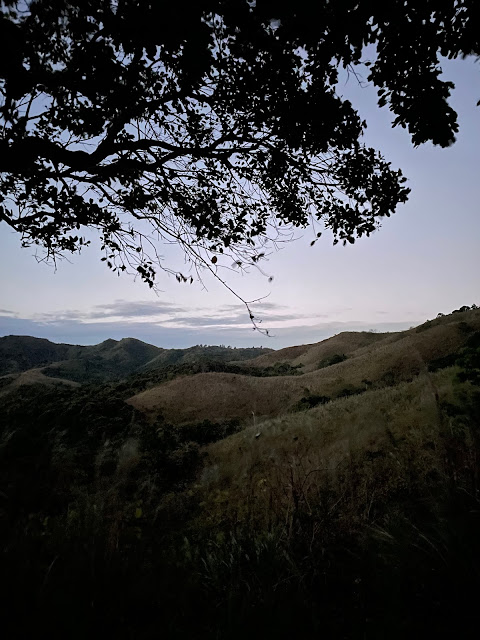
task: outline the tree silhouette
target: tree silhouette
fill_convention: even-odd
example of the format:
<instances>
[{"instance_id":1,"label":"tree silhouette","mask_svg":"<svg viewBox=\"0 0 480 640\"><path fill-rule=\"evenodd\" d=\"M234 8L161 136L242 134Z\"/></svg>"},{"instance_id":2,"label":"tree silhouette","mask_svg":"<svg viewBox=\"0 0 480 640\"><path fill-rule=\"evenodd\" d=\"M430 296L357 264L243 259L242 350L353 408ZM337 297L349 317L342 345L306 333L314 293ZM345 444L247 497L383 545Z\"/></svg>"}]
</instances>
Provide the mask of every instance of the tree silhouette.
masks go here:
<instances>
[{"instance_id":1,"label":"tree silhouette","mask_svg":"<svg viewBox=\"0 0 480 640\"><path fill-rule=\"evenodd\" d=\"M339 67L355 70L365 45L376 45L377 55L369 76L378 88L380 105L388 103L395 116L394 124L408 127L415 145L430 140L445 147L452 142L457 128L456 115L447 102L452 83L441 81L437 56L479 53L478 5L474 2L408 1L377 3L349 0L319 3L225 0L162 3L145 0L5 1L1 3L0 46L1 137L0 142L0 218L21 236L23 246L40 245L49 259L86 246L85 229L96 229L102 241L102 258L112 270L136 272L152 287L158 268L174 273L158 253L159 239L182 246L193 270L175 274L179 281L191 280L202 265L215 273L220 265L244 267L262 260L270 243L289 239L289 229L314 223L333 232L335 242L354 242L355 238L369 234L409 196L404 177L377 152L360 141L365 125L350 102L335 93Z\"/></svg>"}]
</instances>

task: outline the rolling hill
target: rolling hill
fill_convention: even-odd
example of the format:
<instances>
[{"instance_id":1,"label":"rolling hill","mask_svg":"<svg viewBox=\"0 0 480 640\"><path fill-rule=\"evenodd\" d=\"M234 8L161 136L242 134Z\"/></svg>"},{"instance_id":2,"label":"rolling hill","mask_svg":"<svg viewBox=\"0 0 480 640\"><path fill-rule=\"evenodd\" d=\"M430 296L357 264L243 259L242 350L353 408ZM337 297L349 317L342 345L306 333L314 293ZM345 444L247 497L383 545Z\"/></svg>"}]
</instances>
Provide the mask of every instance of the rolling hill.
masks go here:
<instances>
[{"instance_id":1,"label":"rolling hill","mask_svg":"<svg viewBox=\"0 0 480 640\"><path fill-rule=\"evenodd\" d=\"M411 330L389 334L359 333L342 333L316 344L280 350L243 363L257 368L282 362L304 366L299 369L302 375L270 377L257 377L227 373L201 373L192 377L184 376L149 389L130 398L128 402L137 409L146 413L152 419L161 414L167 421L178 424L207 419L218 421L233 419L249 419L254 415L258 417L273 417L292 410L304 397L308 403L308 397L333 398L361 393L370 388L380 388L411 380L441 359L456 353L472 333L480 330L480 309L465 314L446 316ZM325 367L325 361L335 355L348 356L342 361Z\"/></svg>"},{"instance_id":2,"label":"rolling hill","mask_svg":"<svg viewBox=\"0 0 480 640\"><path fill-rule=\"evenodd\" d=\"M43 374L55 363L7 375L0 403L0 548L3 554L0 599L14 632L8 637L85 637L94 630L107 637L150 639L157 637L193 639L261 637L314 639L318 637L356 639L420 637L474 637L480 623L477 604L480 581L480 309L438 318L404 332L388 334L342 333L316 344L289 348L243 361L236 350L222 351L214 367L202 361L213 349L176 350L172 355L134 340L107 341L75 356L62 344L63 366L81 362L85 353L107 379L114 367L135 372L120 379L86 384L60 382ZM48 345L33 342L34 356L23 346L23 361L14 353L9 366L28 366L36 358L57 357Z\"/></svg>"},{"instance_id":3,"label":"rolling hill","mask_svg":"<svg viewBox=\"0 0 480 640\"><path fill-rule=\"evenodd\" d=\"M343 332L321 342L312 344L289 347L268 353L258 357L248 363L252 366L263 367L272 366L278 363L287 363L293 366L301 366L304 373L305 372L315 369L320 362L337 354L342 354L349 355L362 347L367 347L381 340L388 338L394 338L395 334L387 333L387 334L368 332Z\"/></svg>"},{"instance_id":4,"label":"rolling hill","mask_svg":"<svg viewBox=\"0 0 480 640\"><path fill-rule=\"evenodd\" d=\"M60 381L65 380L80 383L101 382L120 379L135 373L160 371L169 366L211 362L225 362L234 359L242 361L269 352L269 349L249 348L240 349L218 346L196 346L185 349L163 349L132 338L126 338L119 341L109 339L97 345L83 346L53 343L48 340L23 336L7 336L0 339L0 376L12 376L34 369L42 375L19 376L16 384L28 384L28 380L45 381L47 377Z\"/></svg>"}]
</instances>

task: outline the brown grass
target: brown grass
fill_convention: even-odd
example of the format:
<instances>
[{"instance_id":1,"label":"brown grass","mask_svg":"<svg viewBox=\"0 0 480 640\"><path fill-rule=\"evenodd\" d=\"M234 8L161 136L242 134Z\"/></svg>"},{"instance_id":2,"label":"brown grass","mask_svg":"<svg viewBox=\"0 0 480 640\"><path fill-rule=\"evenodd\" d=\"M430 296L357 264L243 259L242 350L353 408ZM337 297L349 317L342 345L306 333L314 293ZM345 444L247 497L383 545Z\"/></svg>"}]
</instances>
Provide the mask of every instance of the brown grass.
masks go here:
<instances>
[{"instance_id":1,"label":"brown grass","mask_svg":"<svg viewBox=\"0 0 480 640\"><path fill-rule=\"evenodd\" d=\"M317 343L284 348L258 357L252 360L243 362L245 364L256 367L268 367L281 362L287 362L293 366L300 365L304 367L303 372L310 371L313 365L314 369L320 361L336 354L343 354L348 355L365 346L369 346L374 343L397 334L361 332L343 332L332 337Z\"/></svg>"},{"instance_id":2,"label":"brown grass","mask_svg":"<svg viewBox=\"0 0 480 640\"><path fill-rule=\"evenodd\" d=\"M257 416L271 416L283 411L303 395L301 382L294 377L259 378L222 373L204 373L178 378L168 383L155 387L130 398L128 402L138 409L153 417L161 413L170 422L176 424L197 422L207 419L217 421Z\"/></svg>"},{"instance_id":3,"label":"brown grass","mask_svg":"<svg viewBox=\"0 0 480 640\"><path fill-rule=\"evenodd\" d=\"M309 499L318 502L317 492L339 479L338 474L355 459L375 459L377 471L384 467L385 478L369 477L367 468L363 462L362 479L366 486L354 488L363 496L366 510L381 498L381 493L409 480L404 476L409 467L405 460L414 457L417 472L424 475L440 466L441 451L431 444L437 442L442 420L439 410L439 401L452 400L451 369L431 374L422 374L412 382L368 392L360 396L344 398L306 412L287 415L252 426L206 448L207 462L197 486L198 498L203 510L202 518L213 525L225 519L238 523L252 518L264 526L263 517L271 517L272 504L278 504L286 516L293 509L295 500L302 499L307 507Z\"/></svg>"},{"instance_id":4,"label":"brown grass","mask_svg":"<svg viewBox=\"0 0 480 640\"><path fill-rule=\"evenodd\" d=\"M480 329L480 310L458 314L434 321L434 326L418 332L413 330L392 334L347 333L338 335L316 345L312 345L292 362L302 359L309 364L311 370L303 375L265 378L219 373L208 373L182 377L150 389L131 398L127 401L138 409L154 417L160 413L170 422L177 424L196 422L208 419L215 421L236 418L252 421L262 417L278 416L291 410L294 404L309 393L332 397L350 386L359 389L371 386L381 387L411 380L426 370L428 361L456 352L464 343L468 335L465 331L465 322L474 330ZM346 361L319 370L313 369L315 361L339 352L350 354ZM260 358L270 358L275 354L268 354Z\"/></svg>"},{"instance_id":5,"label":"brown grass","mask_svg":"<svg viewBox=\"0 0 480 640\"><path fill-rule=\"evenodd\" d=\"M80 387L79 383L62 378L51 377L43 375L42 368L33 368L19 374L14 377L11 382L0 391L0 396L10 392L17 388L25 385L42 384L49 386L64 385L75 387Z\"/></svg>"}]
</instances>

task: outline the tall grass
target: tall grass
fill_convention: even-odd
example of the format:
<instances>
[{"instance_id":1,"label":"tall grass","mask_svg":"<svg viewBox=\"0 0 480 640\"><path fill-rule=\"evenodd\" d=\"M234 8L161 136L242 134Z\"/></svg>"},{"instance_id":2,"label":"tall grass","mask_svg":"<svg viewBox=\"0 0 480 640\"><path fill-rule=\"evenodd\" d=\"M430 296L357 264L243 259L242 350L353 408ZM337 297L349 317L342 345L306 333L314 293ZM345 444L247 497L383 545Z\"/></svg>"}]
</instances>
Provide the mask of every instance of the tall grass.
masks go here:
<instances>
[{"instance_id":1,"label":"tall grass","mask_svg":"<svg viewBox=\"0 0 480 640\"><path fill-rule=\"evenodd\" d=\"M64 392L71 429L64 432L60 418L62 397L57 394L56 413L38 397L29 411L26 400L1 449L9 494L21 498L17 505L6 504L3 514L1 602L6 637L52 637L84 638L89 635L140 640L159 637L189 639L262 637L285 638L403 638L407 636L469 637L478 627L477 596L480 585L480 529L479 462L480 390L468 381L458 382L454 367L430 373L424 369L413 381L334 400L316 408L251 425L237 432L238 424L202 423L198 429L148 423L124 405L109 406L106 424L102 415L77 417L83 403ZM32 411L45 417L30 423ZM5 457L8 450L20 466ZM105 398L98 397L98 406L105 407Z\"/></svg>"}]
</instances>

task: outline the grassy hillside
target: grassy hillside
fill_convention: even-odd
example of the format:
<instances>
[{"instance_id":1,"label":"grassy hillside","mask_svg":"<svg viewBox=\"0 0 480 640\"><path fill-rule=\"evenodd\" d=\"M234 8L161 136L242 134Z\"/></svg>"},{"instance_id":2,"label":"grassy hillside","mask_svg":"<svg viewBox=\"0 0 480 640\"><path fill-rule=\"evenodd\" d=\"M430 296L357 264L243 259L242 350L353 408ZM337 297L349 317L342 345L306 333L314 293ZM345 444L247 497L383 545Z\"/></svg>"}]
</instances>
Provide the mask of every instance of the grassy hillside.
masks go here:
<instances>
[{"instance_id":1,"label":"grassy hillside","mask_svg":"<svg viewBox=\"0 0 480 640\"><path fill-rule=\"evenodd\" d=\"M383 490L377 493L379 478L375 478L375 470L382 466L391 468L392 476L387 480L394 485L401 481L395 472L404 473L406 469L405 461L397 462L405 455L413 455L419 465L417 473L426 475L441 462L443 451L428 443L437 442L443 425L442 405L453 402L452 371L448 369L434 374L422 373L412 381L381 389L368 391L364 394L340 399L307 411L290 414L247 427L235 435L210 445L207 450L208 456L198 488L209 513L216 511L218 519L225 518L227 509L231 518L250 501L249 510L253 510L255 520L268 513L265 505L284 482L290 486L292 479L285 471L292 471L294 475L293 482L302 487L299 498L306 508L323 482L321 474L329 474L338 481L339 470L344 473L344 465L359 456L369 462L371 473L364 488L350 487L350 491L362 490L373 516L376 509L382 508ZM292 498L291 493L284 497L287 504ZM372 487L370 496L368 485Z\"/></svg>"},{"instance_id":2,"label":"grassy hillside","mask_svg":"<svg viewBox=\"0 0 480 640\"><path fill-rule=\"evenodd\" d=\"M304 371L315 369L319 363L326 359L338 354L343 354L348 355L365 346L369 346L381 340L395 336L395 334L381 334L370 332L343 332L331 338L326 339L319 343L285 348L259 357L249 363L252 366L256 366L260 367L271 366L276 363L287 362L293 366L300 366L304 367Z\"/></svg>"},{"instance_id":3,"label":"grassy hillside","mask_svg":"<svg viewBox=\"0 0 480 640\"><path fill-rule=\"evenodd\" d=\"M205 419L220 421L225 419L276 416L294 408L305 397L304 404L314 397L331 399L363 392L370 388L379 388L410 380L433 365L439 359L456 353L473 332L480 330L480 310L457 316L440 318L426 327L393 334L343 333L315 345L310 345L301 355L287 351L293 357L290 362L301 364L300 359L311 366L304 375L259 378L226 373L204 373L193 377L181 377L156 387L151 388L129 399L130 404L151 417L161 414L167 420L177 424ZM281 350L247 363L271 364L274 360L286 350ZM346 359L333 365L324 366L326 357L335 354L347 355ZM320 368L312 369L315 361ZM307 367L298 370L303 372Z\"/></svg>"},{"instance_id":4,"label":"grassy hillside","mask_svg":"<svg viewBox=\"0 0 480 640\"><path fill-rule=\"evenodd\" d=\"M8 637L65 637L79 639L90 635L145 640L153 638L239 639L244 637L365 639L418 637L474 637L480 621L476 599L480 586L480 315L477 310L445 317L398 334L340 334L329 341L300 348L289 361L270 361L269 367L218 362L206 373L203 364L175 364L103 384L49 387L43 384L20 385L2 396L0 404L0 543L2 562L0 594L4 630ZM120 343L103 347L109 355ZM347 358L328 365L337 354ZM301 357L305 366L291 368Z\"/></svg>"}]
</instances>

